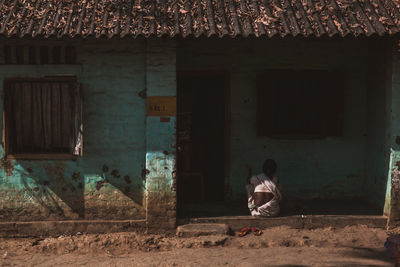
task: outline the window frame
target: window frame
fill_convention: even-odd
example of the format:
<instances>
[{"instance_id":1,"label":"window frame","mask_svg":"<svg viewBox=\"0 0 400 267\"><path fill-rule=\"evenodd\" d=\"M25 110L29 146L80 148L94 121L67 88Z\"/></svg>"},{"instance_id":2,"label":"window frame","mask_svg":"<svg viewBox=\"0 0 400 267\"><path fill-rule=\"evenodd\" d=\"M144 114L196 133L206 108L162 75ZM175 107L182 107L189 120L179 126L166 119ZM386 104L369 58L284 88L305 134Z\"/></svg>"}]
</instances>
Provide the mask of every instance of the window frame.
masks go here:
<instances>
[{"instance_id":1,"label":"window frame","mask_svg":"<svg viewBox=\"0 0 400 267\"><path fill-rule=\"evenodd\" d=\"M55 76L46 76L37 78L29 77L15 77L5 78L3 81L3 90L2 94L3 98L3 120L2 124L3 128L2 135L2 144L5 158L12 160L77 160L77 158L83 156L83 139L81 146L80 151L81 149L80 155L75 155L72 153L49 152L45 153L44 152L32 153L17 153L9 152L7 148L7 138L6 107L6 100L5 93L6 83L13 82L41 82L45 81L68 82L74 82L80 85L77 81L77 77L73 75L59 75ZM81 97L81 103L83 100ZM83 135L83 131L81 134Z\"/></svg>"}]
</instances>

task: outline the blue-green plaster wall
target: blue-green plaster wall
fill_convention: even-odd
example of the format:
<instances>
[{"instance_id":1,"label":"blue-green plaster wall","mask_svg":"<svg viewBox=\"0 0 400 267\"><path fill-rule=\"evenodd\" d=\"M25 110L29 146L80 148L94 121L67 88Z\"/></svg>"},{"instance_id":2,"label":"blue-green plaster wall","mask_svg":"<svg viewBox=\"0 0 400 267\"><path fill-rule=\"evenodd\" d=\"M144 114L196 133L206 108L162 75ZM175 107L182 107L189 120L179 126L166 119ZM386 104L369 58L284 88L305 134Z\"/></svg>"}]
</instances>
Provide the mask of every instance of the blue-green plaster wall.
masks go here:
<instances>
[{"instance_id":1,"label":"blue-green plaster wall","mask_svg":"<svg viewBox=\"0 0 400 267\"><path fill-rule=\"evenodd\" d=\"M229 161L221 164L228 164L226 181L228 186L228 199L243 199L246 180L245 163L251 164L255 172L261 172L261 166L264 158L274 158L278 164L278 175L283 186L284 199L288 200L321 198L337 200L358 199L370 200L371 186L379 182L379 186L373 193L379 195L373 202L382 208L385 190L382 185L387 181L383 165L384 155L382 145L384 141L384 133L380 130L373 132L373 127L383 127L385 103L379 99L385 98L384 90L374 90L373 94L367 94L368 52L368 41L364 39L355 40L351 39L270 39L266 40L254 39L228 39L189 39L179 42L177 58L177 71L225 71L229 74L230 92L229 128L230 134ZM321 69L338 70L344 72L345 108L344 133L342 137L332 137L314 140L279 140L256 136L256 75L259 70L270 69ZM369 113L373 113L376 108L378 112L373 120L368 121L367 105L375 105ZM375 165L368 165L374 160L367 157L368 152L377 158ZM374 172L373 176L367 173ZM371 100L366 100L370 96Z\"/></svg>"},{"instance_id":2,"label":"blue-green plaster wall","mask_svg":"<svg viewBox=\"0 0 400 267\"><path fill-rule=\"evenodd\" d=\"M157 39L113 40L83 40L71 42L78 47L78 65L18 66L0 65L0 80L9 77L34 77L59 74L74 74L83 86L84 98L84 156L74 161L6 161L1 150L0 189L0 220L69 219L73 218L116 219L143 219L147 216L156 223L167 222L168 226L174 224L176 198L174 181L175 169L175 117L171 117L169 122L161 122L159 117L146 117L145 108L146 100L138 94L144 90L151 96L176 96L176 70L225 71L229 74L229 156L227 162L221 162L226 168L227 200L243 199L246 174L245 163L251 164L255 172L260 172L263 160L270 156L278 162L280 179L285 199L370 199L370 193L377 193L373 201L377 206L381 206L388 167L381 161L388 162L386 155L392 139L386 131L377 129L387 117L388 107L385 103L389 97L383 90L369 90L367 82L369 59L369 49L367 40L335 39L328 40L276 39L260 40L252 39L207 38L178 40L176 48L174 41ZM345 75L345 114L344 133L343 137L315 140L277 140L256 136L256 90L255 83L257 71L270 68L330 69L343 71ZM111 176L111 170L118 170L120 177ZM104 165L108 166L108 171L102 171Z\"/></svg>"},{"instance_id":3,"label":"blue-green plaster wall","mask_svg":"<svg viewBox=\"0 0 400 267\"><path fill-rule=\"evenodd\" d=\"M76 160L41 161L23 160L7 161L3 156L3 150L0 151L2 166L0 170L0 220L41 220L85 218L90 219L145 219L145 182L142 176L142 171L145 167L146 149L146 120L145 99L139 96L139 92L146 88L146 70L145 39L134 40L90 40L68 41L77 48L78 65L44 65L40 66L18 65L0 65L0 81L8 77L42 77L47 75L68 74L76 75L83 87L84 103L84 155ZM58 42L44 41L36 41L42 45L54 45ZM118 170L118 175L111 175L112 170ZM24 43L34 44L34 41ZM25 44L18 40L18 44Z\"/></svg>"},{"instance_id":4,"label":"blue-green plaster wall","mask_svg":"<svg viewBox=\"0 0 400 267\"><path fill-rule=\"evenodd\" d=\"M147 223L150 227L163 228L171 228L175 227L176 221L176 188L175 184L176 168L176 116L165 117L169 120L162 120L157 116L148 116L146 122L146 169L147 173L146 178L147 208ZM171 40L149 39L146 46L147 94L148 97L159 96L176 97L176 46L175 41Z\"/></svg>"}]
</instances>

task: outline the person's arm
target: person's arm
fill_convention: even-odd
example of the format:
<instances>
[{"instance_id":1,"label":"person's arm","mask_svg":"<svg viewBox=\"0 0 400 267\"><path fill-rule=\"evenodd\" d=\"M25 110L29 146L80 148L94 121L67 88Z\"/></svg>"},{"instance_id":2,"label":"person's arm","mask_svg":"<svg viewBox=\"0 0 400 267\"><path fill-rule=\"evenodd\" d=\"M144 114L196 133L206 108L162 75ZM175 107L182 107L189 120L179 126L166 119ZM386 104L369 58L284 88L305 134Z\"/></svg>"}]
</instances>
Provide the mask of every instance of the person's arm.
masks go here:
<instances>
[{"instance_id":1,"label":"person's arm","mask_svg":"<svg viewBox=\"0 0 400 267\"><path fill-rule=\"evenodd\" d=\"M277 187L281 192L282 188L282 187L278 180L278 178L279 177L275 176L273 177L273 181Z\"/></svg>"},{"instance_id":2,"label":"person's arm","mask_svg":"<svg viewBox=\"0 0 400 267\"><path fill-rule=\"evenodd\" d=\"M247 179L247 183L250 184L250 182L252 175L252 168L247 164L246 163L246 168L248 171Z\"/></svg>"}]
</instances>

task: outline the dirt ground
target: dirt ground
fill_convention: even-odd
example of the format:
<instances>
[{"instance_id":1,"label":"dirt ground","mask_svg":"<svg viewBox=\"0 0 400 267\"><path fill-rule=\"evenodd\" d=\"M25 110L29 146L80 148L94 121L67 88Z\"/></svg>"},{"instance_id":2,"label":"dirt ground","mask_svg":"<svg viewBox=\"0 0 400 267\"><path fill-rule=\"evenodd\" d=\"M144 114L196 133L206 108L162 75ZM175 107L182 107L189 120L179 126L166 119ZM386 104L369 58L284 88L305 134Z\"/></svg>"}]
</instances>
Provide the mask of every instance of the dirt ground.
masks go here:
<instances>
[{"instance_id":1,"label":"dirt ground","mask_svg":"<svg viewBox=\"0 0 400 267\"><path fill-rule=\"evenodd\" d=\"M173 236L138 233L86 234L78 233L72 236L62 236L55 238L36 238L0 239L0 266L288 266L394 266L393 262L383 246L388 234L384 229L369 228L365 226L354 226L338 229L331 228L308 230L301 230L279 227L264 230L263 236L255 236L251 234L244 237L232 236L208 236L185 238L181 238Z\"/></svg>"}]
</instances>

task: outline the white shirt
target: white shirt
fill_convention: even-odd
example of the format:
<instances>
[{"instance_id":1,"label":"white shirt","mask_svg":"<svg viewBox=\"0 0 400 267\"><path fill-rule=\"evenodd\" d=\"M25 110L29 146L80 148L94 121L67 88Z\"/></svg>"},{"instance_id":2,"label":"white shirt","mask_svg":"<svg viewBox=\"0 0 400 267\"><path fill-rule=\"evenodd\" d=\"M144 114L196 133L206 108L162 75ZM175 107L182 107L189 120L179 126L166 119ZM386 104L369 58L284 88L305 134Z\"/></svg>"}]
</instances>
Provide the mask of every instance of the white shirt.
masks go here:
<instances>
[{"instance_id":1,"label":"white shirt","mask_svg":"<svg viewBox=\"0 0 400 267\"><path fill-rule=\"evenodd\" d=\"M272 193L270 189L263 183L262 182L267 180L273 182L277 187L278 179L275 175L271 180L268 176L263 173L252 177L251 176L250 183L251 185L252 183L254 190L254 192L259 192Z\"/></svg>"}]
</instances>

